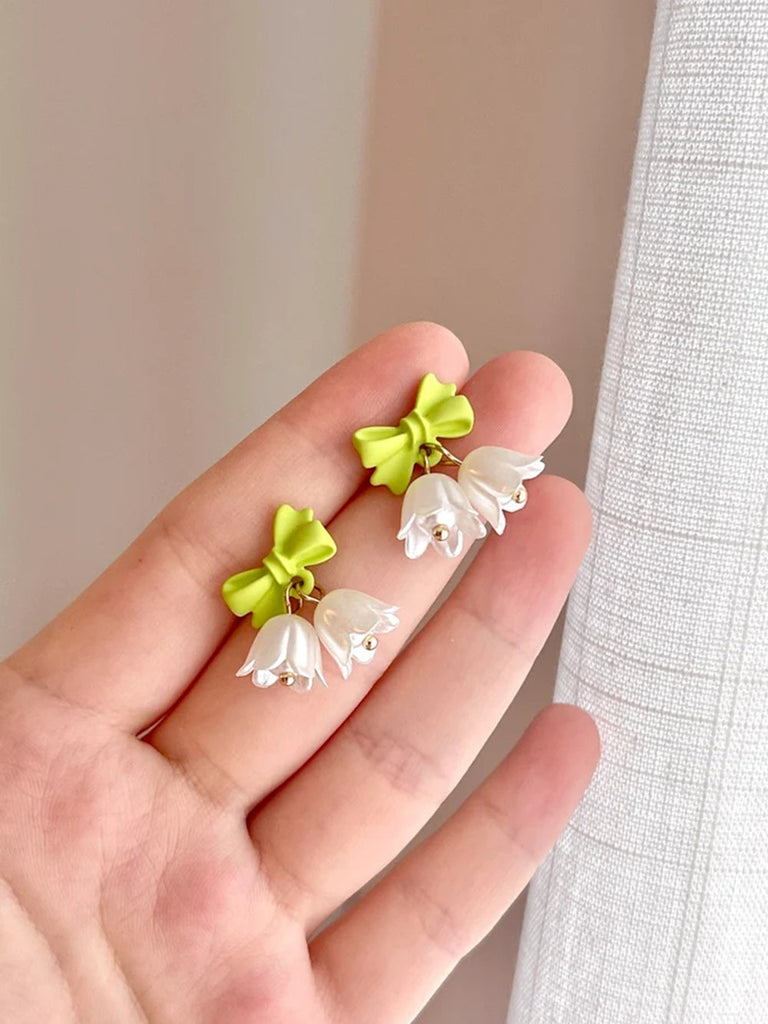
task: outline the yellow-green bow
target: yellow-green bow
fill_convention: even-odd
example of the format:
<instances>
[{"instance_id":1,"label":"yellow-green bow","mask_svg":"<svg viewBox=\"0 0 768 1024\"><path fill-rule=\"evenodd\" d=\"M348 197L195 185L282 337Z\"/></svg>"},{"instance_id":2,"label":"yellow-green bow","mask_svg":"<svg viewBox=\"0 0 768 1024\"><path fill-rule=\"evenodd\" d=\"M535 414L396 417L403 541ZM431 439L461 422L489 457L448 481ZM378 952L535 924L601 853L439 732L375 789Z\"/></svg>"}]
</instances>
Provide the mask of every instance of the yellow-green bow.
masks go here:
<instances>
[{"instance_id":1,"label":"yellow-green bow","mask_svg":"<svg viewBox=\"0 0 768 1024\"><path fill-rule=\"evenodd\" d=\"M451 438L464 436L471 431L474 423L474 412L466 396L456 396L456 384L443 384L432 373L428 373L419 385L415 407L396 427L371 426L358 429L353 436L353 443L361 458L362 464L367 468L376 468L370 480L373 485L384 484L395 494L402 494L409 484L415 464L423 462L422 445L435 443L439 437ZM436 465L441 459L440 452L431 452L429 456L430 465Z\"/></svg>"},{"instance_id":2,"label":"yellow-green bow","mask_svg":"<svg viewBox=\"0 0 768 1024\"><path fill-rule=\"evenodd\" d=\"M274 545L260 567L239 573L226 580L222 586L222 595L229 608L240 617L252 612L253 628L259 628L271 617L285 612L285 591L294 578L301 578L301 584L295 584L305 595L310 594L315 585L314 575L306 566L319 564L333 557L337 549L333 539L321 522L314 520L312 508L297 510L285 503L277 509L274 520Z\"/></svg>"}]
</instances>

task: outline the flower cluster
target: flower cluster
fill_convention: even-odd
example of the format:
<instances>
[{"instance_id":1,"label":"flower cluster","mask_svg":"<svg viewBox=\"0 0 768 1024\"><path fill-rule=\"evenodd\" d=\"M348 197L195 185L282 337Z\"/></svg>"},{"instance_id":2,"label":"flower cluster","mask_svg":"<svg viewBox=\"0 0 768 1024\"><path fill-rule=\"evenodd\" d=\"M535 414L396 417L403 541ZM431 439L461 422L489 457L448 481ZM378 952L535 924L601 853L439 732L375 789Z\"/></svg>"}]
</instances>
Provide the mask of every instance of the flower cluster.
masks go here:
<instances>
[{"instance_id":1,"label":"flower cluster","mask_svg":"<svg viewBox=\"0 0 768 1024\"><path fill-rule=\"evenodd\" d=\"M378 635L391 631L398 626L397 608L358 591L349 589L336 589L323 596L316 605L313 625L299 615L288 612L269 618L256 635L244 663L236 674L240 676L251 675L254 685L264 688L279 682L298 692L308 692L316 679L327 686L322 669L321 642L338 665L344 679L349 677L353 662L366 664L372 661L378 645Z\"/></svg>"},{"instance_id":2,"label":"flower cluster","mask_svg":"<svg viewBox=\"0 0 768 1024\"><path fill-rule=\"evenodd\" d=\"M474 450L459 464L458 479L430 472L415 479L408 487L404 496L398 538L405 541L405 553L411 559L420 557L429 546L447 557L455 557L461 553L466 543L485 536L487 521L499 535L505 528L504 511L516 511L524 507L528 496L523 482L538 475L545 467L540 457L525 455L502 447L484 446Z\"/></svg>"}]
</instances>

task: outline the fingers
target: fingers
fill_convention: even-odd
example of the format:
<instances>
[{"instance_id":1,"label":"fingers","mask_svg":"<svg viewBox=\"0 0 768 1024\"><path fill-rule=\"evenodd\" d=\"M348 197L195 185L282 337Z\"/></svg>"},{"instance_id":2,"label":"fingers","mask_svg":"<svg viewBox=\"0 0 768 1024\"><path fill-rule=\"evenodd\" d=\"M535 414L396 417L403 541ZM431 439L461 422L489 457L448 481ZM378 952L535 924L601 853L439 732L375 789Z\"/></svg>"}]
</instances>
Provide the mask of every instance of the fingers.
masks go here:
<instances>
[{"instance_id":1,"label":"fingers","mask_svg":"<svg viewBox=\"0 0 768 1024\"><path fill-rule=\"evenodd\" d=\"M364 1021L368 1024L410 1023L460 959L480 941L519 894L570 817L590 779L597 760L599 743L595 726L585 712L567 705L553 705L537 716L511 754L440 829L405 858L350 911L319 934L310 947L318 984L325 989L325 1000L335 1021Z\"/></svg>"},{"instance_id":2,"label":"fingers","mask_svg":"<svg viewBox=\"0 0 768 1024\"><path fill-rule=\"evenodd\" d=\"M338 555L317 574L326 590L344 586L358 589L399 606L400 626L395 632L381 637L374 661L369 666L357 665L348 680L341 680L325 657L329 691L318 689L300 697L281 686L258 692L247 681L234 678L254 635L247 622L237 629L176 708L148 738L165 755L180 763L208 794L245 812L295 772L326 741L356 707L426 613L458 565L455 559L443 559L431 552L415 562L405 558L402 543L396 540L401 503L386 488L367 488L335 518L329 527L338 545ZM457 452L491 442L539 453L561 430L570 412L570 389L562 373L550 360L532 353L516 352L498 358L479 370L464 388L476 411L476 425L471 435L453 446ZM514 532L520 512L511 516L508 530Z\"/></svg>"},{"instance_id":3,"label":"fingers","mask_svg":"<svg viewBox=\"0 0 768 1024\"><path fill-rule=\"evenodd\" d=\"M271 529L275 508L283 502L310 507L326 523L345 503L366 477L349 439L360 423L397 422L414 396L419 378L430 369L443 379L463 384L468 362L460 342L447 330L430 323L399 326L368 343L335 366L180 494L109 569L49 626L8 660L20 677L45 687L66 700L97 709L128 729L138 730L160 716L200 670L232 626L233 618L220 597L220 584L230 574L257 564L272 545Z\"/></svg>"},{"instance_id":4,"label":"fingers","mask_svg":"<svg viewBox=\"0 0 768 1024\"><path fill-rule=\"evenodd\" d=\"M392 860L425 823L462 776L512 700L551 629L571 585L589 539L590 516L585 497L568 481L546 476L534 482L528 507L514 516L503 536L490 538L451 597L390 669L374 690L314 758L255 813L250 824L252 836L274 884L311 932L327 915Z\"/></svg>"}]
</instances>

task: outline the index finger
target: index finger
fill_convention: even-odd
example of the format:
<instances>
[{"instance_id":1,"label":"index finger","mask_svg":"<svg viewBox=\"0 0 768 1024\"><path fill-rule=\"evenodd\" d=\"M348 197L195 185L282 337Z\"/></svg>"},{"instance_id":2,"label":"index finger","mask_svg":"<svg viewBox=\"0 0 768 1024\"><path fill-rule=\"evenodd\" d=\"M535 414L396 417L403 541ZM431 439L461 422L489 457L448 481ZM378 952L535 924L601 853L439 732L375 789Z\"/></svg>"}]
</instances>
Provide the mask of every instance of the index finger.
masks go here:
<instances>
[{"instance_id":1,"label":"index finger","mask_svg":"<svg viewBox=\"0 0 768 1024\"><path fill-rule=\"evenodd\" d=\"M388 330L338 363L177 496L118 559L66 610L6 661L11 670L70 702L97 710L125 728L137 730L160 717L195 677L235 623L219 594L222 580L233 573L258 563L272 545L271 529L275 508L285 502L314 509L316 517L326 522L344 505L367 476L351 444L351 433L363 424L396 422L412 402L419 379L428 372L461 385L467 376L468 360L462 345L450 331L432 323L412 323Z\"/></svg>"}]
</instances>

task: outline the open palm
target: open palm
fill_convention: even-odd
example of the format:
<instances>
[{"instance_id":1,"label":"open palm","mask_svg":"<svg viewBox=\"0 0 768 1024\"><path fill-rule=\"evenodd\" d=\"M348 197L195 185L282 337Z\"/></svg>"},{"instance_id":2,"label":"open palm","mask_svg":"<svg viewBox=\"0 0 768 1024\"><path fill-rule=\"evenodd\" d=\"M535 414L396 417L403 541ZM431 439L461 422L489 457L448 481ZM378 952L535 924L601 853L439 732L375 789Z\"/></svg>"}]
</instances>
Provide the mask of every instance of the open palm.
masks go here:
<instances>
[{"instance_id":1,"label":"open palm","mask_svg":"<svg viewBox=\"0 0 768 1024\"><path fill-rule=\"evenodd\" d=\"M505 535L491 537L449 600L406 647L404 643L444 587L457 562L430 556L409 563L396 539L399 504L385 488L370 488L349 441L361 424L395 422L407 411L417 382L428 371L462 385L467 373L466 354L452 334L432 324L415 324L390 330L336 366L177 497L111 567L64 613L0 666L0 1021L160 1024L402 1024L411 1021L458 960L481 939L520 891L570 815L593 770L598 748L594 726L578 709L556 705L538 716L516 748L443 827L403 858L357 902L323 929L325 919L395 858L456 784L510 703L557 616L589 539L589 511L579 490L548 475L532 483L529 507L511 517ZM329 687L300 696L281 686L259 691L235 675L253 635L249 622L234 622L219 596L222 579L259 561L270 548L273 511L282 502L312 507L337 541L339 554L318 573L325 588L352 586L400 606L401 629L382 637L375 659L344 682L325 660ZM470 445L497 444L538 453L555 438L570 412L570 390L560 370L540 355L513 352L483 367L464 387L478 414Z\"/></svg>"}]
</instances>

